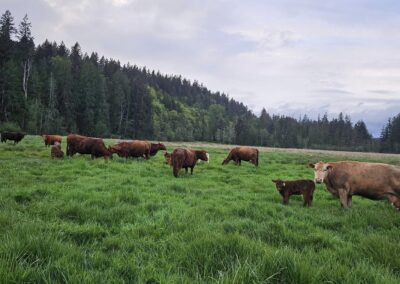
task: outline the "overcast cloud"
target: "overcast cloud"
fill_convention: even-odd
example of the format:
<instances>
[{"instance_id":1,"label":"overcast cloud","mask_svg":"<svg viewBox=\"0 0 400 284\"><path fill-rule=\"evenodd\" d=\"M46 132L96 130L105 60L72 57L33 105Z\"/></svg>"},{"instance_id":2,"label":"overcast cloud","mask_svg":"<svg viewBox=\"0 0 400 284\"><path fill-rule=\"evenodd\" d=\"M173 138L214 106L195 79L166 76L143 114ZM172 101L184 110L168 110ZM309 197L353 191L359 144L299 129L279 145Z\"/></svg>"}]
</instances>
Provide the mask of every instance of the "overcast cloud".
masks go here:
<instances>
[{"instance_id":1,"label":"overcast cloud","mask_svg":"<svg viewBox=\"0 0 400 284\"><path fill-rule=\"evenodd\" d=\"M64 0L0 0L3 12L10 9L17 25L26 12L31 22L36 44L43 42L46 38L72 46L77 40L85 52L96 51L102 55L170 74L179 74L192 80L197 80L213 91L221 91L246 104L257 114L264 107L272 113L290 115L295 117L306 114L314 118L327 112L331 117L343 112L350 115L353 121L363 119L372 133L376 136L388 118L400 112L400 1L394 0L367 1L353 0L318 1L310 0L245 1L209 0L100 0L84 0L80 1Z\"/></svg>"}]
</instances>

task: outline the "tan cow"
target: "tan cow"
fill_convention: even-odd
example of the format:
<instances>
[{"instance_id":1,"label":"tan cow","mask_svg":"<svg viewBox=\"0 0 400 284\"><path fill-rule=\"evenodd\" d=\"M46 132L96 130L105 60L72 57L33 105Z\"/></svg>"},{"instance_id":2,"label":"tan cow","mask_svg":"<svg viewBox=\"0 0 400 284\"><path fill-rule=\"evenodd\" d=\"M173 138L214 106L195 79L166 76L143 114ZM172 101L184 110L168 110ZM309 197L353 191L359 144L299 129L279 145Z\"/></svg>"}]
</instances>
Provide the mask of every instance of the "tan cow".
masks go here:
<instances>
[{"instance_id":1,"label":"tan cow","mask_svg":"<svg viewBox=\"0 0 400 284\"><path fill-rule=\"evenodd\" d=\"M241 165L241 161L244 160L244 161L248 161L253 164L257 167L258 165L259 157L259 153L258 149L249 147L234 147L230 152L227 157L223 160L222 165L225 165L229 163L229 161L233 160L234 161L236 165Z\"/></svg>"},{"instance_id":2,"label":"tan cow","mask_svg":"<svg viewBox=\"0 0 400 284\"><path fill-rule=\"evenodd\" d=\"M352 206L352 195L358 195L374 200L388 199L390 203L400 210L400 167L381 163L373 163L349 161L344 161L327 163L321 162L308 165L315 170L315 183L325 183L327 190L340 199L342 207L347 208Z\"/></svg>"}]
</instances>

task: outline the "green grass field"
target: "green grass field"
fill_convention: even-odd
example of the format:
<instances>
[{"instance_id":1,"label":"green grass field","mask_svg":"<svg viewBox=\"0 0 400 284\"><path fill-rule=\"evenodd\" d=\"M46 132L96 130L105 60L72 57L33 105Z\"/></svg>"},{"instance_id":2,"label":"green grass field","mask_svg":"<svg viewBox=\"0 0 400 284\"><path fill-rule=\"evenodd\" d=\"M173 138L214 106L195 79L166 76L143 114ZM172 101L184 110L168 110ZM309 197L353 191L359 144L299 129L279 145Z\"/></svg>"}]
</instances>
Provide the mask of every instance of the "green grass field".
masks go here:
<instances>
[{"instance_id":1,"label":"green grass field","mask_svg":"<svg viewBox=\"0 0 400 284\"><path fill-rule=\"evenodd\" d=\"M386 201L372 201L357 197L353 198L353 209L342 210L338 200L331 197L323 185L317 185L312 208L303 208L301 196L291 198L288 206L283 206L271 178L290 179L313 178L313 171L307 167L308 162L340 160L344 157L303 153L287 153L279 151L260 152L260 168L245 162L239 167L232 164L221 166L222 159L228 154L228 148L207 148L211 157L210 164L198 164L192 177L182 171L179 179L174 178L170 167L164 164L162 152L150 160L126 160L116 157L107 163L104 159L91 160L89 156L76 156L59 160L50 160L50 148L45 148L40 137L27 136L19 145L0 144L0 282L63 283L199 283L207 282L238 283L400 283L400 214ZM376 160L399 165L397 157L383 157ZM358 161L372 159L359 156ZM167 144L168 151L174 149Z\"/></svg>"}]
</instances>

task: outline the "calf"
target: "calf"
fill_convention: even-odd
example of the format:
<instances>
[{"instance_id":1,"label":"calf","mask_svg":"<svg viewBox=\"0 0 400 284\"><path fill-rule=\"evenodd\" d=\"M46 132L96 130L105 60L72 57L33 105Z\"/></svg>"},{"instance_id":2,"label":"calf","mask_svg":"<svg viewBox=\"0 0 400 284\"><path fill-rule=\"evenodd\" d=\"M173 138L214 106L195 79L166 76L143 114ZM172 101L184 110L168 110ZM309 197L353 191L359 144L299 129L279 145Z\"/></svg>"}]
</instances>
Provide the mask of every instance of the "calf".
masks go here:
<instances>
[{"instance_id":1,"label":"calf","mask_svg":"<svg viewBox=\"0 0 400 284\"><path fill-rule=\"evenodd\" d=\"M56 142L55 141L54 145L51 146L51 158L54 159L62 158L64 157L64 153L61 149L61 147L60 143Z\"/></svg>"},{"instance_id":2,"label":"calf","mask_svg":"<svg viewBox=\"0 0 400 284\"><path fill-rule=\"evenodd\" d=\"M272 180L275 184L277 189L282 196L284 205L288 205L289 201L289 197L292 195L303 195L303 199L304 201L303 205L307 207L311 206L313 198L313 193L315 189L315 183L311 180L303 180L285 181L279 180Z\"/></svg>"}]
</instances>

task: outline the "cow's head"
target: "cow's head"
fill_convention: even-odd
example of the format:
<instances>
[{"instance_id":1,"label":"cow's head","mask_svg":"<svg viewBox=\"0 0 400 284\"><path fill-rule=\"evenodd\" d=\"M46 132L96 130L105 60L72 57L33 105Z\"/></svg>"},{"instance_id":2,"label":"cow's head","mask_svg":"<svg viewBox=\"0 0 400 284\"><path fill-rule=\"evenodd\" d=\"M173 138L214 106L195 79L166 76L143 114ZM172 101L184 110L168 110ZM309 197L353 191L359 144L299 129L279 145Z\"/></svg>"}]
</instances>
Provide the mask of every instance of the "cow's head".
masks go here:
<instances>
[{"instance_id":1,"label":"cow's head","mask_svg":"<svg viewBox=\"0 0 400 284\"><path fill-rule=\"evenodd\" d=\"M108 146L108 150L111 154L116 153L121 150L120 149L120 148L118 144L114 145L112 145Z\"/></svg>"},{"instance_id":2,"label":"cow's head","mask_svg":"<svg viewBox=\"0 0 400 284\"><path fill-rule=\"evenodd\" d=\"M209 156L208 152L201 150L197 151L195 151L195 152L197 159L208 162L209 160Z\"/></svg>"},{"instance_id":3,"label":"cow's head","mask_svg":"<svg viewBox=\"0 0 400 284\"><path fill-rule=\"evenodd\" d=\"M319 162L314 164L310 163L309 166L309 167L314 169L314 181L317 183L323 183L329 172L332 168L332 167L329 163L325 163L321 161Z\"/></svg>"},{"instance_id":4,"label":"cow's head","mask_svg":"<svg viewBox=\"0 0 400 284\"><path fill-rule=\"evenodd\" d=\"M165 150L166 151L167 150L164 144L159 142L158 145L158 149L161 150Z\"/></svg>"},{"instance_id":5,"label":"cow's head","mask_svg":"<svg viewBox=\"0 0 400 284\"><path fill-rule=\"evenodd\" d=\"M172 164L171 161L171 154L167 152L164 153L165 163L170 165Z\"/></svg>"},{"instance_id":6,"label":"cow's head","mask_svg":"<svg viewBox=\"0 0 400 284\"><path fill-rule=\"evenodd\" d=\"M284 189L286 185L285 182L279 179L277 180L272 180L273 183L274 181L277 190L280 191Z\"/></svg>"}]
</instances>

